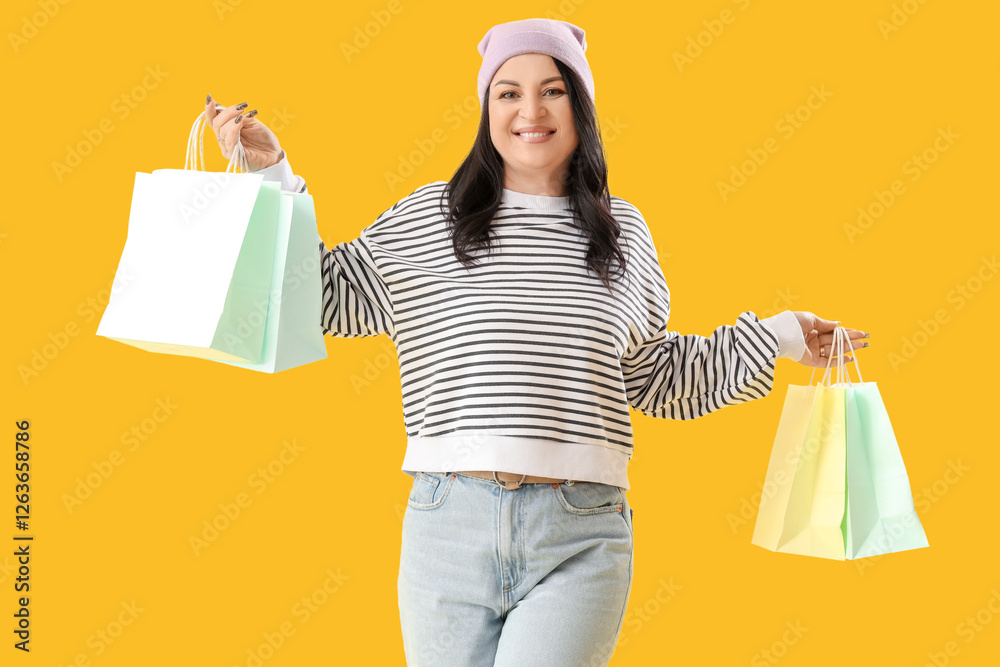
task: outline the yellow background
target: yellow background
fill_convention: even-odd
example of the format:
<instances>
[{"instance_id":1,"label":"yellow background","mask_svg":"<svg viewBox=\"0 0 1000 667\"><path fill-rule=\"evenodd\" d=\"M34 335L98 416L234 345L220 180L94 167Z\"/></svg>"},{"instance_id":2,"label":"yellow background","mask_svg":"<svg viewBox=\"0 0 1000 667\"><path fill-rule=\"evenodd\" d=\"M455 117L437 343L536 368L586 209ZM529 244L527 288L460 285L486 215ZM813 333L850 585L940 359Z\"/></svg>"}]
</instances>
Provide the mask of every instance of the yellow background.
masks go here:
<instances>
[{"instance_id":1,"label":"yellow background","mask_svg":"<svg viewBox=\"0 0 1000 667\"><path fill-rule=\"evenodd\" d=\"M271 632L295 630L263 665L404 664L396 595L401 518L412 479L399 470L405 447L397 360L389 339L327 339L328 360L271 376L191 358L152 354L94 335L123 248L135 171L181 167L188 132L208 93L227 106L246 100L277 133L295 172L307 179L326 244L352 239L380 213L421 184L450 178L472 144L480 113L475 98L479 39L495 23L537 16L565 19L585 29L610 168L611 193L638 206L651 227L673 298L672 331L705 335L749 308L763 317L787 308L808 311L872 333L872 346L857 355L865 380L878 382L899 442L930 547L852 563L772 553L751 545L755 507L787 386L808 383L810 368L781 359L771 396L685 423L636 416L630 499L635 512L635 576L625 623L612 664L757 665L878 665L993 664L1000 651L1000 581L997 546L996 316L1000 283L985 263L998 249L997 5L983 2L604 2L597 0L489 3L398 0L397 11L349 60L342 51L389 2L316 3L200 0L165 3L11 0L3 4L4 194L0 257L4 290L2 436L10 444L17 420L32 420L32 652L13 650L13 479L0 475L5 522L0 570L2 665L246 665ZM252 502L197 556L188 541L242 492ZM717 184L770 138L779 148L724 201ZM906 190L853 241L844 230L898 178ZM120 465L70 512L64 498L117 451ZM264 489L250 477L279 455L286 440L304 448ZM20 377L35 352L72 326L80 328L35 376ZM330 570L340 586L306 619L296 606L323 586ZM70 173L56 174L70 147L88 143L88 133L101 139ZM701 34L702 52L679 68L675 57ZM916 181L906 164L926 151L934 160ZM798 111L805 119L790 137L775 124ZM944 153L933 151L939 128L957 135ZM829 99L806 110L811 86L825 87ZM100 639L120 618L131 621L110 644ZM209 169L225 165L207 131ZM134 428L148 431L132 450L121 438ZM417 148L438 129L446 138L431 151ZM6 445L0 469L11 471L13 445ZM157 399L177 406L158 422ZM933 335L918 335L938 315ZM961 284L972 298L956 299Z\"/></svg>"}]
</instances>

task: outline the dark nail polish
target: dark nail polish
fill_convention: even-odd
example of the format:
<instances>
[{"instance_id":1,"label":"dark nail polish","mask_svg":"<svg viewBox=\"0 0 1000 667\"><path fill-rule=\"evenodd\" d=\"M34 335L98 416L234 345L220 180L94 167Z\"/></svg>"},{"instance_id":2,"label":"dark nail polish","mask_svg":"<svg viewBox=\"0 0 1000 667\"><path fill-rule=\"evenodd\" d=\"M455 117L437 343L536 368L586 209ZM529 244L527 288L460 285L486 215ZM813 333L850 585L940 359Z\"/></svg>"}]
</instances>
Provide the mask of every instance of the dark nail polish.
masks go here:
<instances>
[{"instance_id":1,"label":"dark nail polish","mask_svg":"<svg viewBox=\"0 0 1000 667\"><path fill-rule=\"evenodd\" d=\"M869 345L869 343L868 342L864 342L863 348L864 347L868 347Z\"/></svg>"},{"instance_id":2,"label":"dark nail polish","mask_svg":"<svg viewBox=\"0 0 1000 667\"><path fill-rule=\"evenodd\" d=\"M248 106L248 102L244 102L236 106L237 111L238 110L242 110L244 109Z\"/></svg>"},{"instance_id":3,"label":"dark nail polish","mask_svg":"<svg viewBox=\"0 0 1000 667\"><path fill-rule=\"evenodd\" d=\"M240 123L243 116L241 113L240 116L239 114L235 120L235 123Z\"/></svg>"},{"instance_id":4,"label":"dark nail polish","mask_svg":"<svg viewBox=\"0 0 1000 667\"><path fill-rule=\"evenodd\" d=\"M865 332L863 338L867 338L870 337L870 332Z\"/></svg>"},{"instance_id":5,"label":"dark nail polish","mask_svg":"<svg viewBox=\"0 0 1000 667\"><path fill-rule=\"evenodd\" d=\"M255 109L253 110L247 114L247 117L253 117L259 112L257 111L259 110Z\"/></svg>"},{"instance_id":6,"label":"dark nail polish","mask_svg":"<svg viewBox=\"0 0 1000 667\"><path fill-rule=\"evenodd\" d=\"M212 99L210 94L208 94L206 98L206 105L207 105L211 103Z\"/></svg>"}]
</instances>

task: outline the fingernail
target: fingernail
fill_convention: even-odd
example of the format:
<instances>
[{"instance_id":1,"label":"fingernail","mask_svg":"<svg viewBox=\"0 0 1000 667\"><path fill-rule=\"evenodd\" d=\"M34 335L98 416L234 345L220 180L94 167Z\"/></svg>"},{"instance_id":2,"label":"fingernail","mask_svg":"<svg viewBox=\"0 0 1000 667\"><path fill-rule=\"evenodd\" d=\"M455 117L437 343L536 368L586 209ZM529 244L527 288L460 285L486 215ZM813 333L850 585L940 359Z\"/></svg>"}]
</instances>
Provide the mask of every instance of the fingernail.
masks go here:
<instances>
[{"instance_id":1,"label":"fingernail","mask_svg":"<svg viewBox=\"0 0 1000 667\"><path fill-rule=\"evenodd\" d=\"M237 111L238 110L242 110L244 109L248 106L248 102L244 102L236 106Z\"/></svg>"},{"instance_id":2,"label":"fingernail","mask_svg":"<svg viewBox=\"0 0 1000 667\"><path fill-rule=\"evenodd\" d=\"M206 105L207 105L211 103L212 99L210 94L208 94L206 98Z\"/></svg>"},{"instance_id":3,"label":"fingernail","mask_svg":"<svg viewBox=\"0 0 1000 667\"><path fill-rule=\"evenodd\" d=\"M240 114L240 116L239 114L235 120L235 123L240 123L243 116L243 114Z\"/></svg>"},{"instance_id":4,"label":"fingernail","mask_svg":"<svg viewBox=\"0 0 1000 667\"><path fill-rule=\"evenodd\" d=\"M864 342L863 347L868 347L870 345L868 341Z\"/></svg>"},{"instance_id":5,"label":"fingernail","mask_svg":"<svg viewBox=\"0 0 1000 667\"><path fill-rule=\"evenodd\" d=\"M247 115L248 119L249 117L253 117L259 112L257 111L259 110L255 109L250 112Z\"/></svg>"},{"instance_id":6,"label":"fingernail","mask_svg":"<svg viewBox=\"0 0 1000 667\"><path fill-rule=\"evenodd\" d=\"M870 337L870 332L865 332L864 336L861 338L866 338Z\"/></svg>"}]
</instances>

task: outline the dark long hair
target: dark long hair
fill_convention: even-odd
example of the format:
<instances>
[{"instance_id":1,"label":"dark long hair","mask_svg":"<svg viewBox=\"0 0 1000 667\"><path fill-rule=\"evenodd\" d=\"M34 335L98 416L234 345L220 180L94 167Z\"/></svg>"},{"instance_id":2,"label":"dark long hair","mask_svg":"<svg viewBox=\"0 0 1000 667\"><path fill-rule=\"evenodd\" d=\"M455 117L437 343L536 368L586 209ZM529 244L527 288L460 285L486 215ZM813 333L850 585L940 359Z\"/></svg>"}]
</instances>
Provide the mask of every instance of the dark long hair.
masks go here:
<instances>
[{"instance_id":1,"label":"dark long hair","mask_svg":"<svg viewBox=\"0 0 1000 667\"><path fill-rule=\"evenodd\" d=\"M569 170L563 176L566 180L574 220L589 241L586 261L608 290L612 291L611 277L615 273L626 274L626 259L619 246L620 226L611 212L604 149L593 103L576 73L558 59L553 59L567 87L579 143L572 156ZM488 96L487 92L476 139L470 151L445 188L448 204L445 215L452 238L456 258L467 268L478 261L471 253L483 249L492 252L494 239L491 224L501 204L504 184L504 167L502 158L491 141ZM617 270L612 270L612 262L617 262Z\"/></svg>"}]
</instances>

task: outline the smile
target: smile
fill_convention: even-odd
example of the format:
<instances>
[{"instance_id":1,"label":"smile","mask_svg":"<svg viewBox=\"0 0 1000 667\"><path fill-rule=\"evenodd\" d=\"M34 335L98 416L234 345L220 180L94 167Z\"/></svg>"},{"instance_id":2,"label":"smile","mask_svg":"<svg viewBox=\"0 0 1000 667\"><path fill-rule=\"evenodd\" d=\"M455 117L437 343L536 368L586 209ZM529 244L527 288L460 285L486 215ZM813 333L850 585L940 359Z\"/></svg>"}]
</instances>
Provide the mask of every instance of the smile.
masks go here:
<instances>
[{"instance_id":1,"label":"smile","mask_svg":"<svg viewBox=\"0 0 1000 667\"><path fill-rule=\"evenodd\" d=\"M555 131L548 132L537 132L515 133L521 140L527 143L539 143L548 141Z\"/></svg>"}]
</instances>

